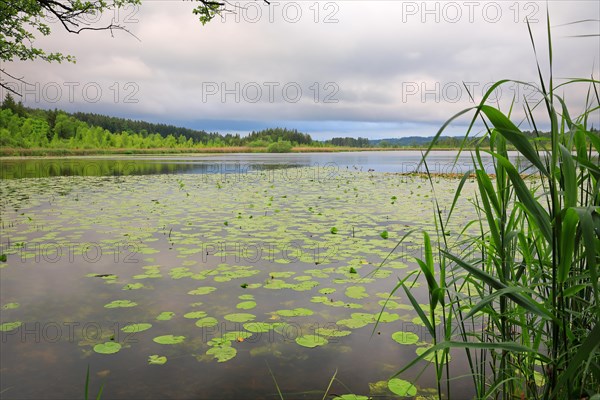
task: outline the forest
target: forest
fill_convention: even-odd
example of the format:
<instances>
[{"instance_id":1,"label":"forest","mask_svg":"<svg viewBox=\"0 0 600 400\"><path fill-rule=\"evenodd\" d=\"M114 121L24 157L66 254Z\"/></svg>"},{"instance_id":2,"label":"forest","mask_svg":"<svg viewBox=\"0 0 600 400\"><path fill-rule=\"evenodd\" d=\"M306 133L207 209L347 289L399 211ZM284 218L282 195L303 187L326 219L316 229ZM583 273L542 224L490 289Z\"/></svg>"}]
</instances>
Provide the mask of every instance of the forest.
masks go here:
<instances>
[{"instance_id":1,"label":"forest","mask_svg":"<svg viewBox=\"0 0 600 400\"><path fill-rule=\"evenodd\" d=\"M238 147L245 147L252 151L284 152L291 151L293 147L328 148L380 149L403 148L426 148L433 138L422 137L398 138L378 140L370 140L366 138L338 137L323 141L314 140L310 134L300 132L296 129L280 128L269 128L258 131L253 131L244 136L237 133L224 134L186 128L160 123L153 123L92 113L75 112L71 114L61 110L48 110L27 108L8 93L0 106L0 147L11 150L12 154L19 153L18 149L73 149L88 150L135 149L192 149ZM439 137L435 148L455 148L461 145L461 139L453 137Z\"/></svg>"}]
</instances>

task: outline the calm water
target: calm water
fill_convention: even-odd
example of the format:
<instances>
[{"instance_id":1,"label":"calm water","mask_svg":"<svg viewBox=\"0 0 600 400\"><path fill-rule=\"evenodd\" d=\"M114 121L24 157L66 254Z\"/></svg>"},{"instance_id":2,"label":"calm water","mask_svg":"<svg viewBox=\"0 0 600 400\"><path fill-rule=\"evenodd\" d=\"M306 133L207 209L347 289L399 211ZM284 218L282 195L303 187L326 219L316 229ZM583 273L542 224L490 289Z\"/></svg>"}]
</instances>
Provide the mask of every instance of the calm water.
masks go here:
<instances>
[{"instance_id":1,"label":"calm water","mask_svg":"<svg viewBox=\"0 0 600 400\"><path fill-rule=\"evenodd\" d=\"M378 151L372 152L316 153L264 154L266 153L241 154L154 156L123 156L54 158L22 159L2 159L0 175L3 179L12 178L59 176L137 175L171 173L214 174L244 174L257 170L302 167L317 167L327 173L333 170L346 169L356 171L365 171L404 173L425 170L423 166L419 167L422 152L414 151L391 151L385 152ZM459 155L452 151L432 151L428 157L427 165L430 171L445 173L464 173L472 168L471 154L465 152ZM493 157L483 154L482 158L486 168L491 170ZM509 153L514 162L517 158L516 153Z\"/></svg>"},{"instance_id":2,"label":"calm water","mask_svg":"<svg viewBox=\"0 0 600 400\"><path fill-rule=\"evenodd\" d=\"M403 293L386 309L388 322L373 324L386 296L399 279L417 270L413 256L420 256L421 235L414 235L396 250L390 262L377 269L404 233L413 228L432 230L432 194L423 178L382 173L402 171L410 163L418 164L418 153L364 153L260 155L251 154L189 157L115 157L87 159L2 160L1 210L2 252L8 256L0 271L1 340L0 389L3 398L82 398L86 367L90 365L92 394L104 383L104 398L278 399L270 368L286 398L320 399L336 369L338 373L330 394L354 393L382 398L397 398L386 389L388 378L432 341ZM423 365L400 376L414 385L419 395L428 395L435 386L431 366L416 380ZM450 203L458 181L440 179L436 192L442 204ZM454 225L457 231L474 215L467 201L459 203ZM469 398L469 384L459 379L454 385L453 398ZM391 339L393 332L416 333L416 343L401 344ZM452 371L466 371L463 353L452 353ZM452 162L452 153L434 153L430 166ZM130 333L122 330L131 324L151 324L147 331ZM149 356L167 357L164 365L149 365ZM180 338L176 344L159 344L166 334ZM424 308L427 297L421 287L415 293ZM102 354L110 346L119 348L112 354ZM473 183L467 182L465 192L473 190Z\"/></svg>"}]
</instances>

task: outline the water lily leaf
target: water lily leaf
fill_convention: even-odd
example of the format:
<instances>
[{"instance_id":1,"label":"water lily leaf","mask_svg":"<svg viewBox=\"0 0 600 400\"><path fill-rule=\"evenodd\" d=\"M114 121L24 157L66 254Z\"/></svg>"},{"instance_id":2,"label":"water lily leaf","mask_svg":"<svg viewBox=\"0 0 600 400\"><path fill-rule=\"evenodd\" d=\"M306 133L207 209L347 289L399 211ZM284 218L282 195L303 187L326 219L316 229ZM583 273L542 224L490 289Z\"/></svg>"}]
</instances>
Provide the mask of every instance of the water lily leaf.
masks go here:
<instances>
[{"instance_id":1,"label":"water lily leaf","mask_svg":"<svg viewBox=\"0 0 600 400\"><path fill-rule=\"evenodd\" d=\"M232 341L230 342L236 341L240 342L251 337L253 334L252 332L242 331L231 331L223 334L222 337L223 340Z\"/></svg>"},{"instance_id":2,"label":"water lily leaf","mask_svg":"<svg viewBox=\"0 0 600 400\"><path fill-rule=\"evenodd\" d=\"M206 353L208 355L212 355L219 362L225 362L230 360L236 356L237 350L233 347L227 346L223 347L216 346L209 349Z\"/></svg>"},{"instance_id":3,"label":"water lily leaf","mask_svg":"<svg viewBox=\"0 0 600 400\"><path fill-rule=\"evenodd\" d=\"M128 284L123 287L122 290L135 290L139 289L144 288L144 285L141 283L130 283L132 284Z\"/></svg>"},{"instance_id":4,"label":"water lily leaf","mask_svg":"<svg viewBox=\"0 0 600 400\"><path fill-rule=\"evenodd\" d=\"M295 284L290 286L290 288L296 291L308 291L315 287L319 285L319 283L315 281L306 281L299 284Z\"/></svg>"},{"instance_id":5,"label":"water lily leaf","mask_svg":"<svg viewBox=\"0 0 600 400\"><path fill-rule=\"evenodd\" d=\"M334 398L334 400L367 400L371 399L367 396L351 394L345 394Z\"/></svg>"},{"instance_id":6,"label":"water lily leaf","mask_svg":"<svg viewBox=\"0 0 600 400\"><path fill-rule=\"evenodd\" d=\"M152 355L148 357L148 364L151 365L162 365L166 363L167 362L167 358L166 356Z\"/></svg>"},{"instance_id":7,"label":"water lily leaf","mask_svg":"<svg viewBox=\"0 0 600 400\"><path fill-rule=\"evenodd\" d=\"M315 333L322 336L335 337L342 337L347 336L351 334L351 332L352 331L327 328L319 328L315 330Z\"/></svg>"},{"instance_id":8,"label":"water lily leaf","mask_svg":"<svg viewBox=\"0 0 600 400\"><path fill-rule=\"evenodd\" d=\"M254 295L250 294L244 294L237 297L241 300L254 300Z\"/></svg>"},{"instance_id":9,"label":"water lily leaf","mask_svg":"<svg viewBox=\"0 0 600 400\"><path fill-rule=\"evenodd\" d=\"M152 327L152 324L148 323L139 323L137 324L131 324L126 326L121 329L123 332L130 333L136 333L148 330Z\"/></svg>"},{"instance_id":10,"label":"water lily leaf","mask_svg":"<svg viewBox=\"0 0 600 400\"><path fill-rule=\"evenodd\" d=\"M161 312L156 318L156 320L164 321L171 320L175 315L175 313L174 312L164 311L166 312Z\"/></svg>"},{"instance_id":11,"label":"water lily leaf","mask_svg":"<svg viewBox=\"0 0 600 400\"><path fill-rule=\"evenodd\" d=\"M138 304L129 300L115 300L103 306L106 308L125 308L134 307L138 305Z\"/></svg>"},{"instance_id":12,"label":"water lily leaf","mask_svg":"<svg viewBox=\"0 0 600 400\"><path fill-rule=\"evenodd\" d=\"M185 340L185 336L164 335L163 336L159 336L154 338L153 341L159 344L169 345L173 344L177 344L182 342Z\"/></svg>"},{"instance_id":13,"label":"water lily leaf","mask_svg":"<svg viewBox=\"0 0 600 400\"><path fill-rule=\"evenodd\" d=\"M389 236L388 231L385 230L381 232L380 235L383 239L388 239Z\"/></svg>"},{"instance_id":14,"label":"water lily leaf","mask_svg":"<svg viewBox=\"0 0 600 400\"><path fill-rule=\"evenodd\" d=\"M296 343L304 347L312 348L325 345L328 343L328 340L318 335L303 335L305 336L300 336L295 339Z\"/></svg>"},{"instance_id":15,"label":"water lily leaf","mask_svg":"<svg viewBox=\"0 0 600 400\"><path fill-rule=\"evenodd\" d=\"M245 302L241 302L236 305L236 308L241 309L252 309L256 307L256 302L254 301L243 301Z\"/></svg>"},{"instance_id":16,"label":"water lily leaf","mask_svg":"<svg viewBox=\"0 0 600 400\"><path fill-rule=\"evenodd\" d=\"M443 356L444 350L438 350L437 353L438 362L441 364L445 364L446 362L446 357ZM436 353L437 352L433 352L424 357L424 361L425 360L431 363L435 363ZM429 349L430 346L426 346L422 347L418 347L415 351L417 355L421 355L422 354ZM446 356L448 357L448 361L451 361L451 355L449 354Z\"/></svg>"},{"instance_id":17,"label":"water lily leaf","mask_svg":"<svg viewBox=\"0 0 600 400\"><path fill-rule=\"evenodd\" d=\"M254 320L256 317L255 315L248 313L233 313L224 316L225 319L232 322L238 322L242 323Z\"/></svg>"},{"instance_id":18,"label":"water lily leaf","mask_svg":"<svg viewBox=\"0 0 600 400\"><path fill-rule=\"evenodd\" d=\"M202 318L197 321L196 321L195 325L202 328L207 327L212 327L217 325L218 324L218 320L216 318L212 317L204 317L206 318Z\"/></svg>"},{"instance_id":19,"label":"water lily leaf","mask_svg":"<svg viewBox=\"0 0 600 400\"><path fill-rule=\"evenodd\" d=\"M363 321L369 323L373 323L377 322L373 314L365 313L352 313L351 316L352 319L357 320Z\"/></svg>"},{"instance_id":20,"label":"water lily leaf","mask_svg":"<svg viewBox=\"0 0 600 400\"><path fill-rule=\"evenodd\" d=\"M216 290L216 288L207 286L208 287L200 287L196 289L189 291L188 294L193 295L205 295L210 293Z\"/></svg>"},{"instance_id":21,"label":"water lily leaf","mask_svg":"<svg viewBox=\"0 0 600 400\"><path fill-rule=\"evenodd\" d=\"M399 396L406 397L412 397L417 394L417 390L415 386L408 381L397 378L393 378L388 381L388 388L395 394Z\"/></svg>"},{"instance_id":22,"label":"water lily leaf","mask_svg":"<svg viewBox=\"0 0 600 400\"><path fill-rule=\"evenodd\" d=\"M259 322L248 322L243 325L243 326L247 331L255 333L264 333L269 332L272 328L273 330L273 326L271 323Z\"/></svg>"},{"instance_id":23,"label":"water lily leaf","mask_svg":"<svg viewBox=\"0 0 600 400\"><path fill-rule=\"evenodd\" d=\"M319 290L319 293L326 295L331 294L336 292L336 289L334 288L323 288Z\"/></svg>"},{"instance_id":24,"label":"water lily leaf","mask_svg":"<svg viewBox=\"0 0 600 400\"><path fill-rule=\"evenodd\" d=\"M93 348L93 349L96 353L105 354L112 354L116 353L120 350L122 346L118 343L111 341L100 344L96 344Z\"/></svg>"},{"instance_id":25,"label":"water lily leaf","mask_svg":"<svg viewBox=\"0 0 600 400\"><path fill-rule=\"evenodd\" d=\"M289 278L296 274L292 271L279 271L277 272L271 272L270 277L271 275L271 279L276 278Z\"/></svg>"},{"instance_id":26,"label":"water lily leaf","mask_svg":"<svg viewBox=\"0 0 600 400\"><path fill-rule=\"evenodd\" d=\"M174 279L179 279L192 276L194 274L186 267L177 267L175 268L174 268L169 271L169 275Z\"/></svg>"},{"instance_id":27,"label":"water lily leaf","mask_svg":"<svg viewBox=\"0 0 600 400\"><path fill-rule=\"evenodd\" d=\"M312 310L304 308L294 308L296 309L288 310L279 310L275 311L275 314L286 317L308 316L315 314Z\"/></svg>"},{"instance_id":28,"label":"water lily leaf","mask_svg":"<svg viewBox=\"0 0 600 400\"><path fill-rule=\"evenodd\" d=\"M10 302L12 303L8 303L3 306L2 305L2 309L6 310L11 309L16 309L20 307L20 304L16 302Z\"/></svg>"},{"instance_id":29,"label":"water lily leaf","mask_svg":"<svg viewBox=\"0 0 600 400\"><path fill-rule=\"evenodd\" d=\"M207 344L212 347L217 346L224 347L228 347L232 346L232 342L231 340L227 340L221 337L215 337L208 341Z\"/></svg>"},{"instance_id":30,"label":"water lily leaf","mask_svg":"<svg viewBox=\"0 0 600 400\"><path fill-rule=\"evenodd\" d=\"M337 325L340 325L345 326L352 329L356 329L361 328L369 324L369 322L362 320L355 319L349 318L351 319L344 319L337 321Z\"/></svg>"},{"instance_id":31,"label":"water lily leaf","mask_svg":"<svg viewBox=\"0 0 600 400\"><path fill-rule=\"evenodd\" d=\"M347 288L346 289L345 293L347 297L348 297L356 299L360 299L365 298L370 296L366 293L366 289L362 286L351 286Z\"/></svg>"},{"instance_id":32,"label":"water lily leaf","mask_svg":"<svg viewBox=\"0 0 600 400\"><path fill-rule=\"evenodd\" d=\"M17 321L13 322L7 322L0 324L0 331L5 332L13 330L19 328L22 324L22 322L20 321Z\"/></svg>"},{"instance_id":33,"label":"water lily leaf","mask_svg":"<svg viewBox=\"0 0 600 400\"><path fill-rule=\"evenodd\" d=\"M196 319L203 318L207 316L207 313L203 311L192 311L194 312L189 312L184 315L184 318L191 319Z\"/></svg>"},{"instance_id":34,"label":"water lily leaf","mask_svg":"<svg viewBox=\"0 0 600 400\"><path fill-rule=\"evenodd\" d=\"M398 343L408 345L412 344L416 344L419 340L419 336L414 333L410 332L399 331L392 334L392 339Z\"/></svg>"},{"instance_id":35,"label":"water lily leaf","mask_svg":"<svg viewBox=\"0 0 600 400\"><path fill-rule=\"evenodd\" d=\"M314 303L325 303L329 302L329 298L326 296L313 296L310 301Z\"/></svg>"},{"instance_id":36,"label":"water lily leaf","mask_svg":"<svg viewBox=\"0 0 600 400\"><path fill-rule=\"evenodd\" d=\"M379 320L380 323L383 322L385 323L397 321L400 317L396 314L393 314L385 311L378 314L375 314L374 317L375 320Z\"/></svg>"},{"instance_id":37,"label":"water lily leaf","mask_svg":"<svg viewBox=\"0 0 600 400\"><path fill-rule=\"evenodd\" d=\"M386 302L386 300L381 300L377 302L379 303L378 304L382 306L385 306L386 309L399 309L403 308L401 304L393 300L390 300Z\"/></svg>"}]
</instances>

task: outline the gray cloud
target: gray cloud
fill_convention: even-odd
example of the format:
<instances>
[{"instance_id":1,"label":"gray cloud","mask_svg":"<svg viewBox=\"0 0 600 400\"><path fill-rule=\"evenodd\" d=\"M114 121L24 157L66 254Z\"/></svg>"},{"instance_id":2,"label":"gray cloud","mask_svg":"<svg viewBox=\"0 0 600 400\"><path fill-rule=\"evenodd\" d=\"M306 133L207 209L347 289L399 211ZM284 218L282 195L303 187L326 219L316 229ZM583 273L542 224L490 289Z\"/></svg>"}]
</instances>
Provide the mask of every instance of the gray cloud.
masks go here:
<instances>
[{"instance_id":1,"label":"gray cloud","mask_svg":"<svg viewBox=\"0 0 600 400\"><path fill-rule=\"evenodd\" d=\"M531 19L543 72L547 74L545 2L409 2L405 1L273 2L270 8L259 2L245 2L232 14L202 26L191 12L194 3L174 1L147 1L138 9L123 9L118 17L140 40L119 31L112 37L106 32L68 35L55 24L53 34L37 43L50 50L66 52L77 56L77 65L49 64L41 62L14 62L4 67L36 85L26 88L24 101L27 105L97 112L183 125L201 129L244 132L263 126L287 126L311 132L323 137L339 134L379 137L434 133L440 123L461 109L472 105L464 83L478 101L489 85L498 79L509 78L531 82L537 81L537 71L524 17ZM555 77L598 76L600 45L598 38L573 38L568 36L598 32L598 24L558 25L589 18L598 12L598 3L589 1L554 1L548 3L554 28ZM524 95L534 100L533 91L507 84L502 90L499 102L506 109L516 95L516 115L522 112ZM581 111L587 86L582 85L565 93ZM453 130L461 134L461 126Z\"/></svg>"}]
</instances>

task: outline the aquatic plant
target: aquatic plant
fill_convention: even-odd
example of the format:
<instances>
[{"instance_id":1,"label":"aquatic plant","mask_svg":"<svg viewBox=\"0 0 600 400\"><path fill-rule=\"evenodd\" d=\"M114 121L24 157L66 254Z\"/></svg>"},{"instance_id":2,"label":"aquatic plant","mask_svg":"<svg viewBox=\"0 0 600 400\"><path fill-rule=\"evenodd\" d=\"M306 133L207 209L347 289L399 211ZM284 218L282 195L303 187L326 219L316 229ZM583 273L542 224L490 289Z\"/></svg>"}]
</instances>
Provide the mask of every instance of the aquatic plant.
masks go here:
<instances>
[{"instance_id":1,"label":"aquatic plant","mask_svg":"<svg viewBox=\"0 0 600 400\"><path fill-rule=\"evenodd\" d=\"M502 79L490 87L479 104L456 114L441 127L436 138L457 118L469 112L474 114L465 138L471 133L479 119L484 127L484 138L489 140L489 150L477 147L472 155L473 170L465 173L457 184L455 197L449 209L444 209L435 197L434 209L436 226L435 236L424 233L424 257L416 258L427 285L429 301L428 309L422 309L415 299L406 278L392 290L403 289L434 341L431 347L418 349L419 356L400 370L399 374L423 360L431 361L435 366L438 395L451 397L453 376L448 366L451 350L461 349L465 351L476 398L511 399L515 398L542 399L588 398L600 391L600 345L598 261L600 256L600 208L598 154L600 150L600 138L589 124L600 108L599 81L593 78L568 79L557 85L552 75L553 49L548 15L547 20L549 76L544 77L538 60L539 85ZM507 113L486 103L495 90L507 84L523 85L539 94L542 100L532 103L524 98L526 120L513 123L513 104ZM479 228L477 234L470 234L466 228L456 235L449 235L449 225L465 183L474 178L478 189L472 203L478 217L465 225ZM576 118L559 92L574 85L589 85L583 111ZM525 170L509 161L508 152L512 148L532 166ZM485 151L493 156L493 171L487 171L482 160ZM539 126L550 125L550 136L541 136ZM523 133L525 124L537 135L529 137ZM436 184L427 169L428 181L435 192ZM435 144L435 139L423 157L426 170L428 153ZM531 28L528 24L534 52L538 56ZM539 108L545 111L545 119L541 121ZM436 329L436 320L442 321L441 329Z\"/></svg>"}]
</instances>

